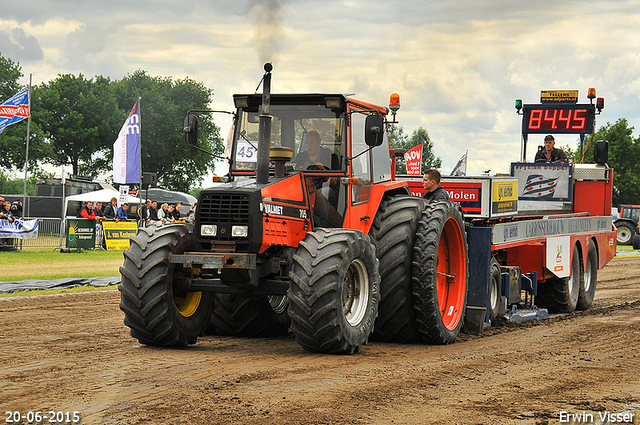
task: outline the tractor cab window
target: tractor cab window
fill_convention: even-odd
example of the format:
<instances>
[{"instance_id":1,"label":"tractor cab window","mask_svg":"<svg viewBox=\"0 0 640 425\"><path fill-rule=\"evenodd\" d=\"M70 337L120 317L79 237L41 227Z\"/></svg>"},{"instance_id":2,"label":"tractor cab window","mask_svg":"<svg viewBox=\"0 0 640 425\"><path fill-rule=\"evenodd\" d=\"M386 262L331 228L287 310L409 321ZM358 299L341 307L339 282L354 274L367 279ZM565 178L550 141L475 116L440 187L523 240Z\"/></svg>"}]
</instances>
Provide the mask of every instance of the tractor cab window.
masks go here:
<instances>
[{"instance_id":1,"label":"tractor cab window","mask_svg":"<svg viewBox=\"0 0 640 425\"><path fill-rule=\"evenodd\" d=\"M371 190L371 173L370 166L371 160L370 158L371 152L366 152L370 147L366 145L365 138L365 125L366 115L361 113L351 113L352 120L351 127L351 155L354 159L352 160L351 175L353 178L357 178L357 184L351 185L352 193L352 204L356 204L368 202Z\"/></svg>"},{"instance_id":2,"label":"tractor cab window","mask_svg":"<svg viewBox=\"0 0 640 425\"><path fill-rule=\"evenodd\" d=\"M622 215L623 218L629 218L634 220L635 221L639 221L640 217L640 207L624 207Z\"/></svg>"},{"instance_id":3,"label":"tractor cab window","mask_svg":"<svg viewBox=\"0 0 640 425\"><path fill-rule=\"evenodd\" d=\"M281 146L291 148L293 152L293 158L290 164L296 171L302 170L321 171L344 171L344 119L322 105L285 105L272 103L270 107L270 115L272 115L270 141L272 147ZM236 133L234 150L232 149L232 170L243 171L256 170L259 121L259 105L253 109L249 108L240 111L239 126Z\"/></svg>"}]
</instances>

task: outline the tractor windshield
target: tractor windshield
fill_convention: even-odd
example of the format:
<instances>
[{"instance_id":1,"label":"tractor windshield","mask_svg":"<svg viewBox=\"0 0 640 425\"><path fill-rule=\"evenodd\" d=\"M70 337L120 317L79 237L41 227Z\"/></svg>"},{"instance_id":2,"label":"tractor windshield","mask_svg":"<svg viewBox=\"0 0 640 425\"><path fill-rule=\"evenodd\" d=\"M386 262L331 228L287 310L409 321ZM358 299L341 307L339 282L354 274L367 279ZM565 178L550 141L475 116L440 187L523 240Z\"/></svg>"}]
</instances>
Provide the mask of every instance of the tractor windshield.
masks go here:
<instances>
[{"instance_id":1,"label":"tractor windshield","mask_svg":"<svg viewBox=\"0 0 640 425\"><path fill-rule=\"evenodd\" d=\"M344 169L344 119L323 104L276 104L272 103L270 107L270 114L272 118L270 139L271 147L287 147L293 149L293 158L291 164L295 170L312 170L323 171ZM259 122L260 112L257 107L241 109L238 122L240 126L236 131L231 153L233 159L231 169L239 171L256 170Z\"/></svg>"}]
</instances>

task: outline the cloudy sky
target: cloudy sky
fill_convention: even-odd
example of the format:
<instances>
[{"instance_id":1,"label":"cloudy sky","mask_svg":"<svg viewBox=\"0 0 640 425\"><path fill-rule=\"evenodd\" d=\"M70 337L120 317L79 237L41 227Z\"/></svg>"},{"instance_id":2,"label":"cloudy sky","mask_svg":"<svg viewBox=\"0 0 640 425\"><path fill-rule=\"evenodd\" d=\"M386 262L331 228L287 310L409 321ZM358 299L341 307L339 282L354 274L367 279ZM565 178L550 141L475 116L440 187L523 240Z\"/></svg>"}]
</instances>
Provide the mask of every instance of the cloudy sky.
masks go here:
<instances>
[{"instance_id":1,"label":"cloudy sky","mask_svg":"<svg viewBox=\"0 0 640 425\"><path fill-rule=\"evenodd\" d=\"M587 103L587 88L596 87L598 96L605 96L605 109L597 119L597 127L624 117L635 127L634 138L640 130L640 1L590 1L538 0L530 2L507 0L386 1L274 0L196 0L180 2L166 0L110 1L74 0L25 0L4 5L0 20L0 53L22 65L25 85L31 72L35 85L50 81L62 73L107 76L116 80L140 68L155 76L188 77L201 81L215 92L212 108L231 110L233 93L254 91L262 74L262 63L274 62L272 92L341 92L372 103L387 105L390 93L399 92L402 104L398 117L406 134L421 126L427 129L443 162L442 171L448 174L463 153L469 150L468 174L508 172L509 163L520 158L521 122L513 104L518 97L526 103L538 103L542 89L578 89L581 103ZM531 159L543 136L531 136L527 157ZM577 136L556 137L557 145L576 145ZM217 121L225 136L231 122L227 117Z\"/></svg>"}]
</instances>

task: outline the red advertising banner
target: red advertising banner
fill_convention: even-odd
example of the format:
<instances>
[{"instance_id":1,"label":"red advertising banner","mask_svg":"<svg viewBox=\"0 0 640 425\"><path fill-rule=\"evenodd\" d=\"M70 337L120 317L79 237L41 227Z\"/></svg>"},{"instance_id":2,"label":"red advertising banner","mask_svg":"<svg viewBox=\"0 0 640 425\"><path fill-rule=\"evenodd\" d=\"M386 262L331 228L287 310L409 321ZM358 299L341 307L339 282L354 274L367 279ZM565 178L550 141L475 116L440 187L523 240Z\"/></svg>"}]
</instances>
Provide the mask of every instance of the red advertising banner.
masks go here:
<instances>
[{"instance_id":1,"label":"red advertising banner","mask_svg":"<svg viewBox=\"0 0 640 425\"><path fill-rule=\"evenodd\" d=\"M407 175L421 175L422 153L424 145L420 144L408 150L405 154L405 160L407 168Z\"/></svg>"}]
</instances>

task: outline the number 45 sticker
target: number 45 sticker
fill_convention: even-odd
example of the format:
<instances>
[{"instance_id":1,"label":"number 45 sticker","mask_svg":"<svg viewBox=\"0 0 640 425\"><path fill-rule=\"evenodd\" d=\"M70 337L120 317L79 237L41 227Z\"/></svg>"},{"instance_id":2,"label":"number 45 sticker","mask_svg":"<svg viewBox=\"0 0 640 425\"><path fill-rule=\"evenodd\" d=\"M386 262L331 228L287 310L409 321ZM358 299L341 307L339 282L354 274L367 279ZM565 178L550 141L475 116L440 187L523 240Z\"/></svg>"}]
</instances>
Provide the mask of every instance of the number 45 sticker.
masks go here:
<instances>
[{"instance_id":1,"label":"number 45 sticker","mask_svg":"<svg viewBox=\"0 0 640 425\"><path fill-rule=\"evenodd\" d=\"M255 146L257 146L257 142L252 145L251 143L244 141L238 141L236 155L236 162L257 162L257 150Z\"/></svg>"}]
</instances>

